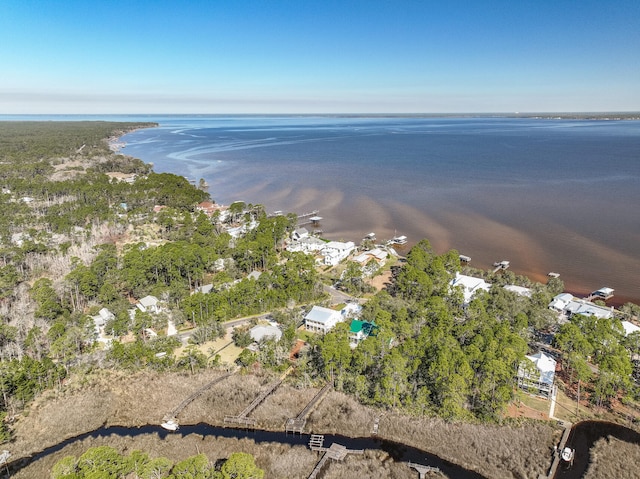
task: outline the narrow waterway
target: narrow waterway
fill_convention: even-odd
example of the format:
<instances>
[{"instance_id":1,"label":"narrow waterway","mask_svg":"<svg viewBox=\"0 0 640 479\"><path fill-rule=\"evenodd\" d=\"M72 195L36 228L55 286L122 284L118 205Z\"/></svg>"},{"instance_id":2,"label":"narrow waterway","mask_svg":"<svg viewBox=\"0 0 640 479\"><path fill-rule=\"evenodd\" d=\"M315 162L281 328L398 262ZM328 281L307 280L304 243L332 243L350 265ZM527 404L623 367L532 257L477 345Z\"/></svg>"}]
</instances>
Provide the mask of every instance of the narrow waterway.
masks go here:
<instances>
[{"instance_id":1,"label":"narrow waterway","mask_svg":"<svg viewBox=\"0 0 640 479\"><path fill-rule=\"evenodd\" d=\"M169 435L178 435L184 437L189 435L210 436L224 438L249 439L254 441L258 444L279 443L294 446L298 445L306 447L309 441L309 435L288 434L281 432L254 430L245 430L217 427L206 424L201 424L181 426L178 432L168 432L158 426L151 425L140 427L114 427L102 428L76 436L49 447L27 458L18 459L8 464L8 469L11 475L32 463L60 451L66 446L88 438L105 438L110 436L127 437L135 438L144 435L157 435L160 439L164 439ZM471 471L419 449L391 441L375 438L358 438L339 435L325 435L324 443L326 447L335 442L345 446L350 449L372 449L385 451L397 462L414 462L439 468L447 477L463 479L484 479L481 474Z\"/></svg>"},{"instance_id":2,"label":"narrow waterway","mask_svg":"<svg viewBox=\"0 0 640 479\"><path fill-rule=\"evenodd\" d=\"M577 479L582 478L587 471L591 463L590 451L596 442L602 438L606 438L610 436L626 442L640 444L640 433L629 428L613 423L601 421L584 421L574 425L567 441L567 446L575 449L575 457L572 467L559 467L554 477L556 479ZM640 465L638 465L639 471L640 478Z\"/></svg>"}]
</instances>

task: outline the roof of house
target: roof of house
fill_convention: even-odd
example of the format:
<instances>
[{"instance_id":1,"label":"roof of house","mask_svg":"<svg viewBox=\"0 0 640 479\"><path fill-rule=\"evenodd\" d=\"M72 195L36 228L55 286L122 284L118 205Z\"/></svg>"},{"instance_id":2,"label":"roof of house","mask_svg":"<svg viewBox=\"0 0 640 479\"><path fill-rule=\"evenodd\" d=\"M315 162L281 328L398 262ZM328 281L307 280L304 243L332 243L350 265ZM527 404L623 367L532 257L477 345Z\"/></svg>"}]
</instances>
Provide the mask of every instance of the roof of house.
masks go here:
<instances>
[{"instance_id":1,"label":"roof of house","mask_svg":"<svg viewBox=\"0 0 640 479\"><path fill-rule=\"evenodd\" d=\"M632 323L628 321L625 320L621 322L624 329L625 335L626 336L627 336L632 333L638 331L640 331L640 327L639 327Z\"/></svg>"},{"instance_id":2,"label":"roof of house","mask_svg":"<svg viewBox=\"0 0 640 479\"><path fill-rule=\"evenodd\" d=\"M156 306L159 300L154 296L149 295L140 299L139 302L141 304L145 307Z\"/></svg>"},{"instance_id":3,"label":"roof of house","mask_svg":"<svg viewBox=\"0 0 640 479\"><path fill-rule=\"evenodd\" d=\"M367 336L371 334L376 327L375 322L363 321L355 319L351 321L350 328L350 332L354 334L361 332Z\"/></svg>"},{"instance_id":4,"label":"roof of house","mask_svg":"<svg viewBox=\"0 0 640 479\"><path fill-rule=\"evenodd\" d=\"M255 341L259 342L265 338L273 337L277 342L282 336L282 331L278 327L270 325L257 325L250 329L249 333L251 338Z\"/></svg>"},{"instance_id":5,"label":"roof of house","mask_svg":"<svg viewBox=\"0 0 640 479\"><path fill-rule=\"evenodd\" d=\"M515 285L505 285L504 288L505 289L509 291L513 292L519 295L520 296L531 297L531 289L529 288L519 286Z\"/></svg>"},{"instance_id":6,"label":"roof of house","mask_svg":"<svg viewBox=\"0 0 640 479\"><path fill-rule=\"evenodd\" d=\"M552 384L554 376L555 376L556 362L551 356L545 354L545 353L541 351L533 355L525 356L534 363L536 367L540 372L540 382L547 384Z\"/></svg>"},{"instance_id":7,"label":"roof of house","mask_svg":"<svg viewBox=\"0 0 640 479\"><path fill-rule=\"evenodd\" d=\"M324 324L333 320L340 320L340 312L335 310L318 306L314 306L309 313L305 316L305 320L307 320L319 323Z\"/></svg>"}]
</instances>

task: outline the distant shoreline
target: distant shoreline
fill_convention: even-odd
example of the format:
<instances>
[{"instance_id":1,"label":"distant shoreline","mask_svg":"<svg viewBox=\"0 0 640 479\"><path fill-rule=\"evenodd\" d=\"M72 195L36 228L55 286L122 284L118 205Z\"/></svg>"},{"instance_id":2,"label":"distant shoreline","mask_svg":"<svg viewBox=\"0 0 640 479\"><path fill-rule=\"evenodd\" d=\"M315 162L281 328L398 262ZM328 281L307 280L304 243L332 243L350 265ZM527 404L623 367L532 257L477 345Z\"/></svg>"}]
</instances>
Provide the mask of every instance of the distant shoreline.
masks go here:
<instances>
[{"instance_id":1,"label":"distant shoreline","mask_svg":"<svg viewBox=\"0 0 640 479\"><path fill-rule=\"evenodd\" d=\"M617 112L613 111L610 112L501 112L451 113L315 113L214 113L208 114L186 113L147 114L143 113L119 114L0 114L0 121L101 121L105 119L122 118L117 121L131 121L135 119L142 121L150 121L150 119L167 118L245 118L256 117L260 118L295 117L299 118L310 117L341 118L511 118L557 120L594 120L609 121L640 120L640 111Z\"/></svg>"}]
</instances>

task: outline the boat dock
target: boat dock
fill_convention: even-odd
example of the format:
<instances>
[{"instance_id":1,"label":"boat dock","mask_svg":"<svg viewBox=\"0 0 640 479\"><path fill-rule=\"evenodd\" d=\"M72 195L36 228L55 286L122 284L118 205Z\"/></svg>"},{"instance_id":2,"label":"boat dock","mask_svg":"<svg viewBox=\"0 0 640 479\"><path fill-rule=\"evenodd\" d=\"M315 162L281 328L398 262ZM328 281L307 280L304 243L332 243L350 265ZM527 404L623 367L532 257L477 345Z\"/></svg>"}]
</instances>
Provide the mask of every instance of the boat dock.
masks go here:
<instances>
[{"instance_id":1,"label":"boat dock","mask_svg":"<svg viewBox=\"0 0 640 479\"><path fill-rule=\"evenodd\" d=\"M491 272L495 273L500 270L505 270L509 268L510 264L510 262L506 260L501 260L503 261L493 262L494 270Z\"/></svg>"},{"instance_id":2,"label":"boat dock","mask_svg":"<svg viewBox=\"0 0 640 479\"><path fill-rule=\"evenodd\" d=\"M364 454L364 450L352 450L348 449L344 446L333 442L329 448L323 447L324 441L324 435L311 435L309 443L309 447L311 450L324 453L307 479L316 479L316 478L329 458L335 461L341 461L349 454Z\"/></svg>"},{"instance_id":3,"label":"boat dock","mask_svg":"<svg viewBox=\"0 0 640 479\"><path fill-rule=\"evenodd\" d=\"M206 384L196 391L189 396L171 411L164 416L163 420L163 424L175 425L177 430L177 417L180 412L189 404L203 393L214 385L217 384L230 376L235 373L231 372L223 375Z\"/></svg>"},{"instance_id":4,"label":"boat dock","mask_svg":"<svg viewBox=\"0 0 640 479\"><path fill-rule=\"evenodd\" d=\"M423 465L411 462L409 462L408 465L411 468L415 469L419 474L419 479L426 479L426 473L433 473L440 474L441 472L439 468L431 466Z\"/></svg>"},{"instance_id":5,"label":"boat dock","mask_svg":"<svg viewBox=\"0 0 640 479\"><path fill-rule=\"evenodd\" d=\"M307 213L302 214L297 216L298 221L297 225L298 227L303 226L308 224L312 224L313 226L317 226L324 217L318 216L319 210L314 210L314 211Z\"/></svg>"},{"instance_id":6,"label":"boat dock","mask_svg":"<svg viewBox=\"0 0 640 479\"><path fill-rule=\"evenodd\" d=\"M278 381L272 384L262 393L258 396L241 412L235 416L225 416L224 421L225 426L228 425L238 425L246 427L255 427L257 420L254 418L248 418L249 414L269 396L274 391L278 388L285 378L293 369L290 367L279 379Z\"/></svg>"},{"instance_id":7,"label":"boat dock","mask_svg":"<svg viewBox=\"0 0 640 479\"><path fill-rule=\"evenodd\" d=\"M305 426L308 415L317 404L324 396L328 390L332 387L331 383L327 383L312 399L303 410L299 413L297 417L287 419L285 426L285 432L289 434L289 432L302 434Z\"/></svg>"}]
</instances>

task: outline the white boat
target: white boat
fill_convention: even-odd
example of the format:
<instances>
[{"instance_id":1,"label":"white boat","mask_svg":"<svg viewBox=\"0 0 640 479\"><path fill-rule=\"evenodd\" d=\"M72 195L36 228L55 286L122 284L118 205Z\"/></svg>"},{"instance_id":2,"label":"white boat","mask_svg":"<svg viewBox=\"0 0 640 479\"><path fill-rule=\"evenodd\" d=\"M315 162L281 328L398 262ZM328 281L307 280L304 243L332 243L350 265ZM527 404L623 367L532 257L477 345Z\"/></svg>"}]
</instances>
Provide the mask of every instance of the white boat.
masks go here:
<instances>
[{"instance_id":1,"label":"white boat","mask_svg":"<svg viewBox=\"0 0 640 479\"><path fill-rule=\"evenodd\" d=\"M567 463L572 464L574 459L575 451L576 450L569 448L571 447L565 447L562 451L561 455L561 459Z\"/></svg>"},{"instance_id":2,"label":"white boat","mask_svg":"<svg viewBox=\"0 0 640 479\"><path fill-rule=\"evenodd\" d=\"M162 427L167 430L172 431L176 431L180 428L179 427L178 423L174 420L168 420L168 421L161 423L161 427Z\"/></svg>"},{"instance_id":3,"label":"white boat","mask_svg":"<svg viewBox=\"0 0 640 479\"><path fill-rule=\"evenodd\" d=\"M364 239L373 240L377 239L376 238L376 236L374 232L371 232L366 235L365 235Z\"/></svg>"},{"instance_id":4,"label":"white boat","mask_svg":"<svg viewBox=\"0 0 640 479\"><path fill-rule=\"evenodd\" d=\"M403 245L407 243L407 237L403 235L399 236L395 236L392 240L392 243L395 244L399 245Z\"/></svg>"}]
</instances>

